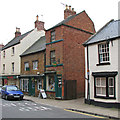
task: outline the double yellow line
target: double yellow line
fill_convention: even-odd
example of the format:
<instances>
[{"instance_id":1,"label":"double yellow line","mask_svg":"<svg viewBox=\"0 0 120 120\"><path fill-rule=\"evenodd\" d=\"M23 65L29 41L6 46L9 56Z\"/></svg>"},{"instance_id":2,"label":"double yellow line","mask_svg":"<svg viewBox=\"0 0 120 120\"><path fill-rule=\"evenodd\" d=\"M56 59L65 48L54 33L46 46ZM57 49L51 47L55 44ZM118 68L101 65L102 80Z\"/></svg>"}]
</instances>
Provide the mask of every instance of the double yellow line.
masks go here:
<instances>
[{"instance_id":1,"label":"double yellow line","mask_svg":"<svg viewBox=\"0 0 120 120\"><path fill-rule=\"evenodd\" d=\"M79 112L70 110L65 109L63 110L67 111L79 114L90 116L97 118L105 119L105 118L106 117L97 116L98 115L93 115L86 113ZM108 119L106 118L106 119L106 120Z\"/></svg>"}]
</instances>

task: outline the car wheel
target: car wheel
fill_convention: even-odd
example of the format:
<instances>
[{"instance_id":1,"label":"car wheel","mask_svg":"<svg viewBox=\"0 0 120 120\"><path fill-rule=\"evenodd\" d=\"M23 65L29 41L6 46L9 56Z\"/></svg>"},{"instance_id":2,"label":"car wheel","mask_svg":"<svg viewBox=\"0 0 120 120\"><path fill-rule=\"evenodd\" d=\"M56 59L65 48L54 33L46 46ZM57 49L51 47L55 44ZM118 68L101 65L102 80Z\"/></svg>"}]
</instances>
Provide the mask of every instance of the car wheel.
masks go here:
<instances>
[{"instance_id":1,"label":"car wheel","mask_svg":"<svg viewBox=\"0 0 120 120\"><path fill-rule=\"evenodd\" d=\"M5 99L8 100L8 96L6 95L5 94Z\"/></svg>"}]
</instances>

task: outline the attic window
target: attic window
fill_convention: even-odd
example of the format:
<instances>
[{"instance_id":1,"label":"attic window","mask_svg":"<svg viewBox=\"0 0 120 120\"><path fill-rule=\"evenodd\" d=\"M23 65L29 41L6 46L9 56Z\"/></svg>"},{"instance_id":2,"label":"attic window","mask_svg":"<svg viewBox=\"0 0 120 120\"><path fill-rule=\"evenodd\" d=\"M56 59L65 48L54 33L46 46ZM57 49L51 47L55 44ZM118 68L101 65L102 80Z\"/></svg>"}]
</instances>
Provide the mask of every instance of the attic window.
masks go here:
<instances>
[{"instance_id":1,"label":"attic window","mask_svg":"<svg viewBox=\"0 0 120 120\"><path fill-rule=\"evenodd\" d=\"M55 30L53 31L51 31L51 42L55 41Z\"/></svg>"}]
</instances>

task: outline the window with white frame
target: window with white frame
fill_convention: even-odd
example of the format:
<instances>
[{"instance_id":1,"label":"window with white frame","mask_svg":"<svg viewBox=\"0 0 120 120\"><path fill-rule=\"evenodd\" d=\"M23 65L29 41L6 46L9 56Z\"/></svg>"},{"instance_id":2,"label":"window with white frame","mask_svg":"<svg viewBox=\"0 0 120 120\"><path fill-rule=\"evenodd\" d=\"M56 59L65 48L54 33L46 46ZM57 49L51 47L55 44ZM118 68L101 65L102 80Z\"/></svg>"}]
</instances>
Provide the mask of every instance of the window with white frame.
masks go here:
<instances>
[{"instance_id":1,"label":"window with white frame","mask_svg":"<svg viewBox=\"0 0 120 120\"><path fill-rule=\"evenodd\" d=\"M101 43L103 44L99 44L98 47L99 59L99 63L103 63L111 61L110 60L109 47L109 43Z\"/></svg>"},{"instance_id":2,"label":"window with white frame","mask_svg":"<svg viewBox=\"0 0 120 120\"><path fill-rule=\"evenodd\" d=\"M27 79L21 79L20 82L20 89L25 92L29 92L28 91L29 80Z\"/></svg>"},{"instance_id":3,"label":"window with white frame","mask_svg":"<svg viewBox=\"0 0 120 120\"><path fill-rule=\"evenodd\" d=\"M23 70L27 71L31 70L29 68L29 63L27 62L24 63L24 67L25 69Z\"/></svg>"},{"instance_id":4,"label":"window with white frame","mask_svg":"<svg viewBox=\"0 0 120 120\"><path fill-rule=\"evenodd\" d=\"M43 89L43 79L39 79L37 83L37 85L38 87L37 86L38 90Z\"/></svg>"},{"instance_id":5,"label":"window with white frame","mask_svg":"<svg viewBox=\"0 0 120 120\"><path fill-rule=\"evenodd\" d=\"M115 98L115 84L114 81L115 83L115 78L113 77L95 77L95 97L99 97L110 98Z\"/></svg>"},{"instance_id":6,"label":"window with white frame","mask_svg":"<svg viewBox=\"0 0 120 120\"><path fill-rule=\"evenodd\" d=\"M109 90L108 88L109 94L109 96L112 96L113 98L114 94L114 78L113 77L109 77L108 80L108 84Z\"/></svg>"},{"instance_id":7,"label":"window with white frame","mask_svg":"<svg viewBox=\"0 0 120 120\"><path fill-rule=\"evenodd\" d=\"M33 61L33 70L38 70L38 61L36 60L37 61Z\"/></svg>"},{"instance_id":8,"label":"window with white frame","mask_svg":"<svg viewBox=\"0 0 120 120\"><path fill-rule=\"evenodd\" d=\"M46 90L51 91L55 91L55 79L54 75L48 75L46 81Z\"/></svg>"},{"instance_id":9,"label":"window with white frame","mask_svg":"<svg viewBox=\"0 0 120 120\"><path fill-rule=\"evenodd\" d=\"M104 77L99 77L97 78L96 79L96 95L105 96L106 94L106 78Z\"/></svg>"}]
</instances>

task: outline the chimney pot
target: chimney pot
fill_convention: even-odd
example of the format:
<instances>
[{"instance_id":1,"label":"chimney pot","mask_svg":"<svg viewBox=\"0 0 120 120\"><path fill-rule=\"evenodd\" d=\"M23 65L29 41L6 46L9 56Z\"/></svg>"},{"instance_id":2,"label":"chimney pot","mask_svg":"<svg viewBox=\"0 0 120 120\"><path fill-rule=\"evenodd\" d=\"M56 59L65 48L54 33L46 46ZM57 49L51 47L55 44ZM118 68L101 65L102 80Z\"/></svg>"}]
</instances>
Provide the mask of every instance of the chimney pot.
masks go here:
<instances>
[{"instance_id":1,"label":"chimney pot","mask_svg":"<svg viewBox=\"0 0 120 120\"><path fill-rule=\"evenodd\" d=\"M68 5L66 5L66 9L68 9Z\"/></svg>"},{"instance_id":2,"label":"chimney pot","mask_svg":"<svg viewBox=\"0 0 120 120\"><path fill-rule=\"evenodd\" d=\"M69 6L69 10L71 10L71 6Z\"/></svg>"},{"instance_id":3,"label":"chimney pot","mask_svg":"<svg viewBox=\"0 0 120 120\"><path fill-rule=\"evenodd\" d=\"M44 22L38 20L39 16L37 14L35 24L35 28L37 28L37 30L44 30Z\"/></svg>"},{"instance_id":4,"label":"chimney pot","mask_svg":"<svg viewBox=\"0 0 120 120\"><path fill-rule=\"evenodd\" d=\"M18 28L16 27L15 37L17 37L21 35L20 28Z\"/></svg>"},{"instance_id":5,"label":"chimney pot","mask_svg":"<svg viewBox=\"0 0 120 120\"><path fill-rule=\"evenodd\" d=\"M74 11L74 8L72 8L72 11Z\"/></svg>"},{"instance_id":6,"label":"chimney pot","mask_svg":"<svg viewBox=\"0 0 120 120\"><path fill-rule=\"evenodd\" d=\"M37 14L36 19L37 22L39 17L39 16Z\"/></svg>"}]
</instances>

